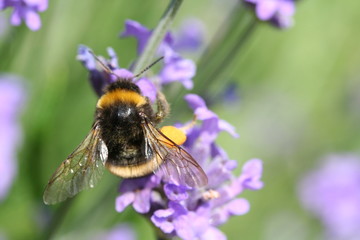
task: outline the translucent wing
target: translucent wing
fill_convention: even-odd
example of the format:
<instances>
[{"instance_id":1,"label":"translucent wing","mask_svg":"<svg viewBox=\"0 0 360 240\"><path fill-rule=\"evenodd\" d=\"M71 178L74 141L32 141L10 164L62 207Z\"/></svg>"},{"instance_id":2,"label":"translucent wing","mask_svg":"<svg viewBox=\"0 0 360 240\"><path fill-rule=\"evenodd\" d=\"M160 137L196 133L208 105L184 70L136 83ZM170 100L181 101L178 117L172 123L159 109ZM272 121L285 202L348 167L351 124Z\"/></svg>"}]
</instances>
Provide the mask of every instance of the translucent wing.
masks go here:
<instances>
[{"instance_id":1,"label":"translucent wing","mask_svg":"<svg viewBox=\"0 0 360 240\"><path fill-rule=\"evenodd\" d=\"M159 167L158 171L164 173L165 180L182 185L187 185L191 187L198 187L207 185L208 180L206 175L202 168L190 154L167 137L152 125L150 121L144 116L144 122L142 125L145 136L145 149L149 148L154 155L153 160Z\"/></svg>"},{"instance_id":2,"label":"translucent wing","mask_svg":"<svg viewBox=\"0 0 360 240\"><path fill-rule=\"evenodd\" d=\"M54 204L65 200L72 197L82 190L94 187L102 176L104 168L104 164L107 158L107 150L106 146L99 136L99 125L95 122L91 130L84 140L75 150L58 168L49 181L44 193L43 198L45 204Z\"/></svg>"}]
</instances>

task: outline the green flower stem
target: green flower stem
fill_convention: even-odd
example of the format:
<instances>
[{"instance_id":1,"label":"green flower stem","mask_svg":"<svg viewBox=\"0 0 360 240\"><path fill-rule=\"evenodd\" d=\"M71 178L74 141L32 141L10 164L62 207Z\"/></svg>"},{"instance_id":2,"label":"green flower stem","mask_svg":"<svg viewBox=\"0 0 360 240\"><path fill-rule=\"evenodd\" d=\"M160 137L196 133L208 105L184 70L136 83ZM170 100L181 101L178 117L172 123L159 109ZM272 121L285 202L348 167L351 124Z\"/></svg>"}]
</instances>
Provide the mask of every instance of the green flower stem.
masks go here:
<instances>
[{"instance_id":1,"label":"green flower stem","mask_svg":"<svg viewBox=\"0 0 360 240\"><path fill-rule=\"evenodd\" d=\"M211 89L207 88L207 92L204 88L199 89L198 94L203 95L210 90L210 95L212 94L211 90L216 89L217 91L221 91L224 84L229 79L226 75L233 65L234 59L238 56L240 51L242 47L252 35L257 25L257 21L253 21L248 23L248 25L241 35L238 39L238 41L229 48L224 58L220 61L219 61L217 66L213 70L211 74ZM220 82L221 79L221 84Z\"/></svg>"},{"instance_id":2,"label":"green flower stem","mask_svg":"<svg viewBox=\"0 0 360 240\"><path fill-rule=\"evenodd\" d=\"M202 68L218 62L217 58L221 52L225 49L226 44L237 29L239 29L239 24L244 17L245 8L244 10L242 3L237 3L231 12L224 21L219 27L202 55L198 64L198 68Z\"/></svg>"},{"instance_id":3,"label":"green flower stem","mask_svg":"<svg viewBox=\"0 0 360 240\"><path fill-rule=\"evenodd\" d=\"M233 60L238 54L239 51L251 34L252 33L257 22L241 2L238 2L216 32L201 57L197 66L197 73L194 80L194 87L193 92L203 96L205 95L209 95L211 90L221 76L222 78L226 70L230 67ZM182 89L173 94L173 97L169 97L170 102L172 102L175 108L182 109L185 105L181 99L186 90ZM218 86L217 90L221 90L223 85L222 81L222 86Z\"/></svg>"},{"instance_id":4,"label":"green flower stem","mask_svg":"<svg viewBox=\"0 0 360 240\"><path fill-rule=\"evenodd\" d=\"M224 73L230 67L232 62L237 55L239 51L246 41L252 34L257 22L252 15L249 14L241 3L238 3L232 11L226 21L216 33L200 60L198 67L198 73L195 79L195 85L194 92L203 95L209 90L209 86L215 84Z\"/></svg>"},{"instance_id":5,"label":"green flower stem","mask_svg":"<svg viewBox=\"0 0 360 240\"><path fill-rule=\"evenodd\" d=\"M162 40L164 39L165 35L169 29L170 26L183 0L171 0L167 9L154 30L148 42L147 43L143 52L140 56L134 67L133 72L136 74L143 70L149 65L150 65Z\"/></svg>"}]
</instances>

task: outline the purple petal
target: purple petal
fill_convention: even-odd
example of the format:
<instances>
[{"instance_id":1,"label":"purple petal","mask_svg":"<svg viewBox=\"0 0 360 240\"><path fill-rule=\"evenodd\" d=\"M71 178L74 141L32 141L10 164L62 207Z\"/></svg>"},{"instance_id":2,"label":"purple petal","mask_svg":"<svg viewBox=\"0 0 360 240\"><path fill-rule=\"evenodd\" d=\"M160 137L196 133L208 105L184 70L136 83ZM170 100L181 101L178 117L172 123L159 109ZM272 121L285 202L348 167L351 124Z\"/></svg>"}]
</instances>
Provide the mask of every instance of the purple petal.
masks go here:
<instances>
[{"instance_id":1,"label":"purple petal","mask_svg":"<svg viewBox=\"0 0 360 240\"><path fill-rule=\"evenodd\" d=\"M149 98L152 103L155 102L157 95L157 89L155 85L154 85L152 81L151 81L147 78L142 78L137 81L136 80L136 84L140 89L143 95Z\"/></svg>"},{"instance_id":2,"label":"purple petal","mask_svg":"<svg viewBox=\"0 0 360 240\"><path fill-rule=\"evenodd\" d=\"M143 214L149 212L150 208L151 190L152 189L144 189L135 193L135 199L133 205L134 209L138 212Z\"/></svg>"},{"instance_id":3,"label":"purple petal","mask_svg":"<svg viewBox=\"0 0 360 240\"><path fill-rule=\"evenodd\" d=\"M250 210L250 206L249 202L245 199L241 198L238 198L231 201L227 204L226 203L226 208L228 212L232 215L241 215L245 214Z\"/></svg>"},{"instance_id":4,"label":"purple petal","mask_svg":"<svg viewBox=\"0 0 360 240\"><path fill-rule=\"evenodd\" d=\"M113 71L116 76L111 76L114 77L113 80L114 82L117 78L118 77L122 79L127 79L131 80L133 77L134 76L133 73L126 69L120 68L122 69L117 69L113 70Z\"/></svg>"},{"instance_id":5,"label":"purple petal","mask_svg":"<svg viewBox=\"0 0 360 240\"><path fill-rule=\"evenodd\" d=\"M195 76L196 68L195 63L191 60L181 58L178 54L174 52L169 48L165 52L164 67L160 73L162 84L167 84L171 82L178 81L183 84L185 88L190 89L193 87L193 83L191 79Z\"/></svg>"},{"instance_id":6,"label":"purple petal","mask_svg":"<svg viewBox=\"0 0 360 240\"><path fill-rule=\"evenodd\" d=\"M211 220L210 219L203 216L197 215L197 214L193 212L189 212L188 214L179 216L178 218L173 221L177 235L181 238L186 240L199 239L205 239L201 237L208 231L208 230L210 226L209 221Z\"/></svg>"},{"instance_id":7,"label":"purple petal","mask_svg":"<svg viewBox=\"0 0 360 240\"><path fill-rule=\"evenodd\" d=\"M230 171L234 170L237 166L237 164L238 166L237 161L233 160L230 160L226 162L225 165L226 169L228 169Z\"/></svg>"},{"instance_id":8,"label":"purple petal","mask_svg":"<svg viewBox=\"0 0 360 240\"><path fill-rule=\"evenodd\" d=\"M216 117L211 118L207 119L204 119L201 129L202 132L200 136L201 139L208 144L212 144L216 139L220 131L219 126L218 127L219 120L215 114ZM197 113L196 116L199 116ZM204 118L200 118L198 119L202 119ZM206 115L201 115L204 116Z\"/></svg>"},{"instance_id":9,"label":"purple petal","mask_svg":"<svg viewBox=\"0 0 360 240\"><path fill-rule=\"evenodd\" d=\"M282 2L279 7L278 11L280 15L289 16L293 16L295 12L295 3L291 0L282 0Z\"/></svg>"},{"instance_id":10,"label":"purple petal","mask_svg":"<svg viewBox=\"0 0 360 240\"><path fill-rule=\"evenodd\" d=\"M278 8L279 2L278 4L277 0L269 0L267 1L262 1L257 3L256 8L256 13L259 19L265 21L270 20L275 14Z\"/></svg>"},{"instance_id":11,"label":"purple petal","mask_svg":"<svg viewBox=\"0 0 360 240\"><path fill-rule=\"evenodd\" d=\"M174 215L178 216L180 215L184 215L188 213L187 209L184 206L177 202L173 201L169 201L169 208L175 209L174 210Z\"/></svg>"},{"instance_id":12,"label":"purple petal","mask_svg":"<svg viewBox=\"0 0 360 240\"><path fill-rule=\"evenodd\" d=\"M159 227L164 233L170 233L175 229L171 221L170 223L170 217L174 214L175 210L171 208L167 209L162 209L155 211L152 217L151 216L151 221L153 222L155 226Z\"/></svg>"},{"instance_id":13,"label":"purple petal","mask_svg":"<svg viewBox=\"0 0 360 240\"><path fill-rule=\"evenodd\" d=\"M195 94L186 94L184 98L190 107L194 110L196 110L198 108L207 108L206 105L205 101L199 96Z\"/></svg>"},{"instance_id":14,"label":"purple petal","mask_svg":"<svg viewBox=\"0 0 360 240\"><path fill-rule=\"evenodd\" d=\"M121 37L135 37L138 41L138 55L140 55L144 49L145 46L151 34L151 31L150 31L145 27L139 23L135 21L131 20L126 20L125 25L125 30L121 33Z\"/></svg>"},{"instance_id":15,"label":"purple petal","mask_svg":"<svg viewBox=\"0 0 360 240\"><path fill-rule=\"evenodd\" d=\"M135 193L131 192L122 193L122 194L116 198L116 201L115 208L117 212L121 212L128 206L132 203L134 202L135 198Z\"/></svg>"},{"instance_id":16,"label":"purple petal","mask_svg":"<svg viewBox=\"0 0 360 240\"><path fill-rule=\"evenodd\" d=\"M115 68L119 68L118 62L118 58L116 53L113 48L109 47L107 49L108 54L110 58L109 65L110 63L111 67L117 69Z\"/></svg>"},{"instance_id":17,"label":"purple petal","mask_svg":"<svg viewBox=\"0 0 360 240\"><path fill-rule=\"evenodd\" d=\"M232 135L233 137L238 138L239 136L236 132L234 126L233 126L224 120L221 120L220 118L219 123L219 128L221 131L225 131Z\"/></svg>"},{"instance_id":18,"label":"purple petal","mask_svg":"<svg viewBox=\"0 0 360 240\"><path fill-rule=\"evenodd\" d=\"M89 70L95 70L96 68L96 61L94 57L90 52L90 49L87 47L83 45L79 45L78 49L77 60L81 61L85 67Z\"/></svg>"},{"instance_id":19,"label":"purple petal","mask_svg":"<svg viewBox=\"0 0 360 240\"><path fill-rule=\"evenodd\" d=\"M22 19L21 13L19 9L14 9L12 14L11 16L11 20L10 20L12 25L17 26L19 26L21 23L21 17Z\"/></svg>"},{"instance_id":20,"label":"purple petal","mask_svg":"<svg viewBox=\"0 0 360 240\"><path fill-rule=\"evenodd\" d=\"M166 183L164 187L164 191L169 200L176 201L180 201L184 200L188 198L188 194L187 192L188 188L185 186L179 186L174 184Z\"/></svg>"},{"instance_id":21,"label":"purple petal","mask_svg":"<svg viewBox=\"0 0 360 240\"><path fill-rule=\"evenodd\" d=\"M248 189L257 190L262 188L264 183L260 180L262 175L262 161L258 159L253 159L246 162L243 167L242 173L240 177L240 181L242 181L244 187Z\"/></svg>"},{"instance_id":22,"label":"purple petal","mask_svg":"<svg viewBox=\"0 0 360 240\"><path fill-rule=\"evenodd\" d=\"M174 228L174 226L172 222L170 222L170 220L166 218L156 217L158 216L153 215L152 217L151 215L151 220L154 224L155 226L160 228L164 233L169 233L173 232Z\"/></svg>"},{"instance_id":23,"label":"purple petal","mask_svg":"<svg viewBox=\"0 0 360 240\"><path fill-rule=\"evenodd\" d=\"M37 9L40 13L41 12L45 11L48 7L48 0L37 0Z\"/></svg>"},{"instance_id":24,"label":"purple petal","mask_svg":"<svg viewBox=\"0 0 360 240\"><path fill-rule=\"evenodd\" d=\"M203 240L225 240L227 239L225 234L218 229L214 227L209 227L205 233L204 232L201 238Z\"/></svg>"},{"instance_id":25,"label":"purple petal","mask_svg":"<svg viewBox=\"0 0 360 240\"><path fill-rule=\"evenodd\" d=\"M249 211L250 207L250 203L246 200L241 198L236 198L238 199L233 199L220 205L218 203L218 207L216 208L212 217L212 225L216 226L221 225L227 222L231 216L236 215L241 215L245 214Z\"/></svg>"},{"instance_id":26,"label":"purple petal","mask_svg":"<svg viewBox=\"0 0 360 240\"><path fill-rule=\"evenodd\" d=\"M25 12L25 21L30 30L35 31L39 30L41 26L41 21L39 16L35 11L29 10Z\"/></svg>"},{"instance_id":27,"label":"purple petal","mask_svg":"<svg viewBox=\"0 0 360 240\"><path fill-rule=\"evenodd\" d=\"M224 159L219 156L213 159L213 161L211 161L209 166L207 166L206 172L209 180L208 187L212 189L216 189L227 181L231 179L233 173L226 168L226 164L227 160Z\"/></svg>"},{"instance_id":28,"label":"purple petal","mask_svg":"<svg viewBox=\"0 0 360 240\"><path fill-rule=\"evenodd\" d=\"M171 208L167 208L169 209L163 209L157 210L154 212L154 216L156 216L158 218L166 218L174 214L175 210Z\"/></svg>"},{"instance_id":29,"label":"purple petal","mask_svg":"<svg viewBox=\"0 0 360 240\"><path fill-rule=\"evenodd\" d=\"M218 129L218 119L217 115L213 112L204 107L205 108L197 108L194 113L196 115L197 119L204 121L205 120L212 119L216 119L216 129Z\"/></svg>"},{"instance_id":30,"label":"purple petal","mask_svg":"<svg viewBox=\"0 0 360 240\"><path fill-rule=\"evenodd\" d=\"M164 222L159 226L160 228L163 232L168 234L174 231L174 225L170 222L166 221Z\"/></svg>"}]
</instances>

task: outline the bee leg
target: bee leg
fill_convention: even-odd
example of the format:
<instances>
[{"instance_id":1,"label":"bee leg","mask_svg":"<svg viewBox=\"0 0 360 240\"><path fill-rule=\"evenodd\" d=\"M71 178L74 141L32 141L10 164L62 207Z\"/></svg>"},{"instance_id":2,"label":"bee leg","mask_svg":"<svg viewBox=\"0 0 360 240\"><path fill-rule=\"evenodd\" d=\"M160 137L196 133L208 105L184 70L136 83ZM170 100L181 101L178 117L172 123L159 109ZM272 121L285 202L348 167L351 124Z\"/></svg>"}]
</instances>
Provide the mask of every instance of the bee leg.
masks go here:
<instances>
[{"instance_id":1,"label":"bee leg","mask_svg":"<svg viewBox=\"0 0 360 240\"><path fill-rule=\"evenodd\" d=\"M156 124L161 122L167 115L168 117L169 111L170 113L170 108L169 104L166 99L162 92L157 92L157 112L155 116L155 122Z\"/></svg>"}]
</instances>

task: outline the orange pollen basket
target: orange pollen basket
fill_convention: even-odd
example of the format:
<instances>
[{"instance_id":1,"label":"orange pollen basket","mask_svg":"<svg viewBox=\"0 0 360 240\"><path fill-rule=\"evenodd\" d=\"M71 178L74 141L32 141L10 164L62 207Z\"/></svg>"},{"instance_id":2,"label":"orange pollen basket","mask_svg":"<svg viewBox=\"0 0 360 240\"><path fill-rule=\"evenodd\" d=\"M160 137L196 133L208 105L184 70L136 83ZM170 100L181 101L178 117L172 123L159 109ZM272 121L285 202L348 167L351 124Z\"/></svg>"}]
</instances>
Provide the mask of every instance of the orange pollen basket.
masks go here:
<instances>
[{"instance_id":1,"label":"orange pollen basket","mask_svg":"<svg viewBox=\"0 0 360 240\"><path fill-rule=\"evenodd\" d=\"M160 129L160 130L164 135L170 139L175 143L178 145L182 145L186 140L186 135L184 131L173 126L165 126ZM160 140L164 142L164 143L170 146L174 146L173 145L169 140L164 138Z\"/></svg>"}]
</instances>

